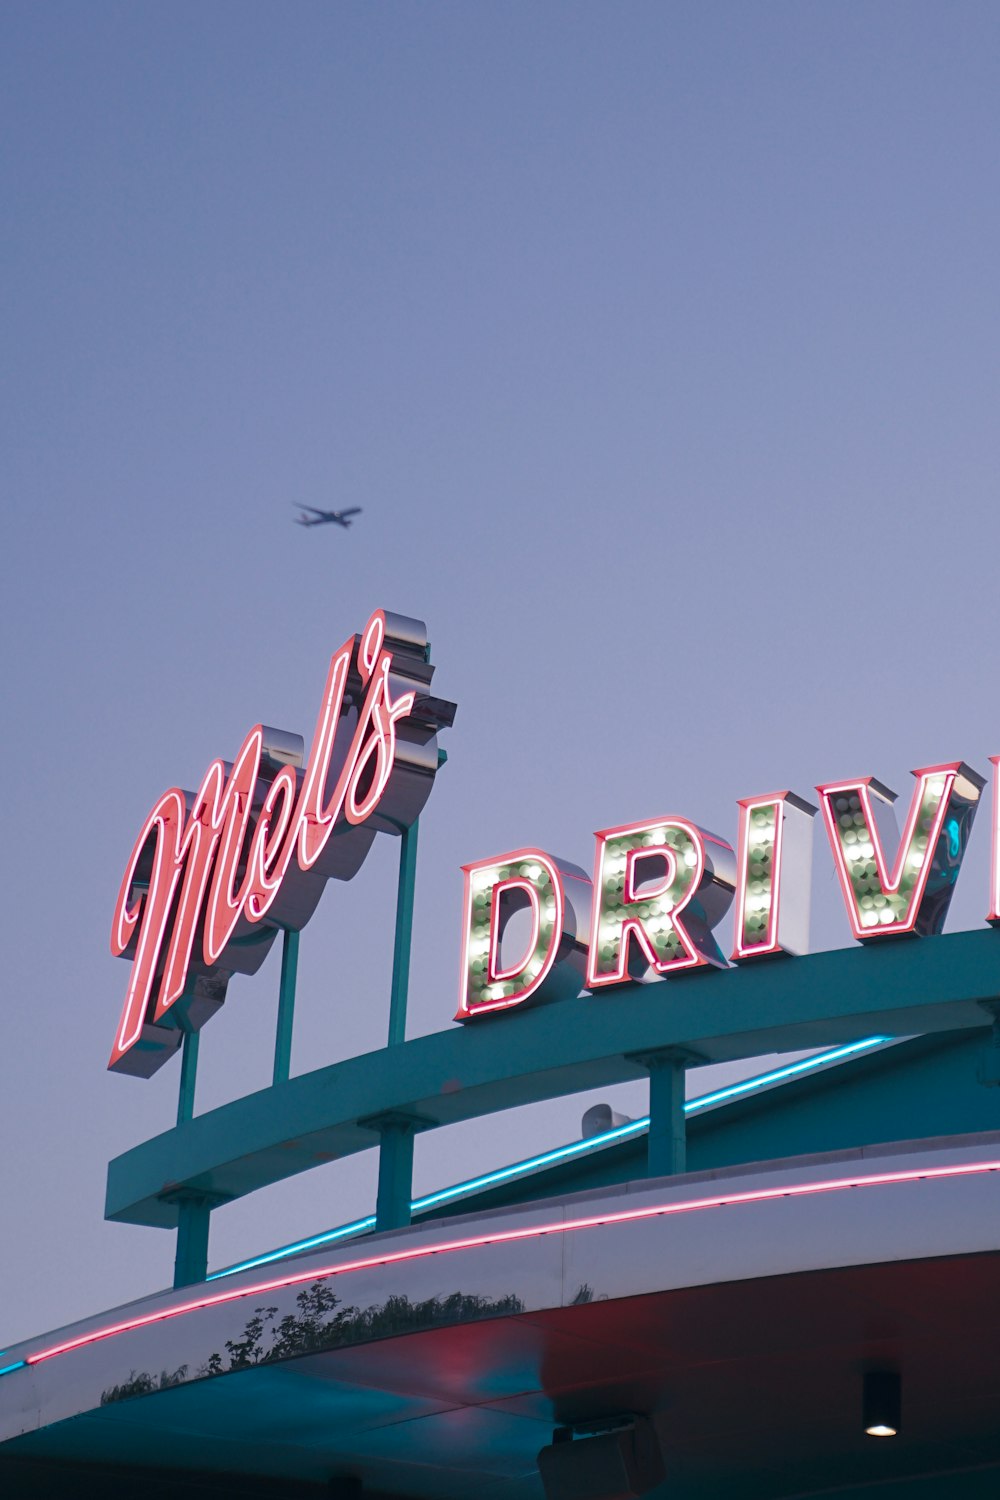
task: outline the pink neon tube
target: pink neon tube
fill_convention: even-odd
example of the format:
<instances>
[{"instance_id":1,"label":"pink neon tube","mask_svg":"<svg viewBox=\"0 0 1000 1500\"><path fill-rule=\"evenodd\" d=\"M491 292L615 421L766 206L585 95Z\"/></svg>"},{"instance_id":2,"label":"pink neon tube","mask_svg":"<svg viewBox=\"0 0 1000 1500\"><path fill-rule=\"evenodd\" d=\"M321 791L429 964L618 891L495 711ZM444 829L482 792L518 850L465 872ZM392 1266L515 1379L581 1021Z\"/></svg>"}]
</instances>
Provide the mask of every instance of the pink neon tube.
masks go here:
<instances>
[{"instance_id":1,"label":"pink neon tube","mask_svg":"<svg viewBox=\"0 0 1000 1500\"><path fill-rule=\"evenodd\" d=\"M193 1312L308 1282L381 1266L422 1259L434 1255L598 1227L725 1207L803 1197L849 1189L983 1175L1000 1171L1000 1160L843 1177L658 1204L468 1237L384 1253L320 1268L315 1268L207 1295L92 1331L27 1356L24 1363L30 1366L116 1335Z\"/></svg>"}]
</instances>

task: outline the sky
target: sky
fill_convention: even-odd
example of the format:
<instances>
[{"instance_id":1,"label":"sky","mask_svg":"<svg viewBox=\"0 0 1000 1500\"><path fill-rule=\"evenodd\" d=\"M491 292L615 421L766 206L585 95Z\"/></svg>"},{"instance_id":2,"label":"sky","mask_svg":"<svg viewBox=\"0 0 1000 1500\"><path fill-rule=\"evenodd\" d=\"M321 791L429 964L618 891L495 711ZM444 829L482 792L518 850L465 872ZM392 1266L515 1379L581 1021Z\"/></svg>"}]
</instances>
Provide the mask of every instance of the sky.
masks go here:
<instances>
[{"instance_id":1,"label":"sky","mask_svg":"<svg viewBox=\"0 0 1000 1500\"><path fill-rule=\"evenodd\" d=\"M167 786L191 786L258 721L311 735L330 654L380 606L427 620L440 693L460 706L421 830L408 1034L448 1029L456 1006L462 864L531 843L590 868L594 829L675 812L733 840L739 796L873 774L909 799L911 769L962 757L985 774L1000 745L995 688L1000 266L1000 11L989 3L728 3L255 3L9 3L0 12L2 626L7 784L0 1121L3 1127L0 1342L10 1343L170 1283L173 1235L102 1221L106 1161L174 1123L177 1064L144 1082L104 1071L129 971L109 950L110 914L143 816ZM382 837L355 882L330 886L302 939L293 1072L385 1044L397 845ZM371 1151L227 1207L214 1215L210 1259L215 1267L371 1210L377 1158ZM585 1095L418 1138L414 1188L420 1192L578 1136ZM256 979L233 979L224 1011L202 1032L199 1112L270 1082L278 948ZM822 831L817 829L812 946L852 941ZM987 909L988 811L975 831L948 925L976 927ZM364 507L350 532L293 526L301 504ZM597 1096L642 1114L641 1085Z\"/></svg>"}]
</instances>

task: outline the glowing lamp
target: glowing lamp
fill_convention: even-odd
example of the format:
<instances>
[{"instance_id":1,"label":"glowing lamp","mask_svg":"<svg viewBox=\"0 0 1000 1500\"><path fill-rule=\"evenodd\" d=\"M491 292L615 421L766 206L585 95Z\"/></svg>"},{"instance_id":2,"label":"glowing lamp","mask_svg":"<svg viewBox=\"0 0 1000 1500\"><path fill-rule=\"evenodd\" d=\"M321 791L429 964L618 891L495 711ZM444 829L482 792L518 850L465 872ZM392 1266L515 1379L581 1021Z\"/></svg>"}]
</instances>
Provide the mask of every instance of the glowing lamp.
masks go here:
<instances>
[{"instance_id":1,"label":"glowing lamp","mask_svg":"<svg viewBox=\"0 0 1000 1500\"><path fill-rule=\"evenodd\" d=\"M895 1437L900 1430L901 1398L901 1380L898 1372L883 1370L865 1372L863 1380L863 1426L866 1434L875 1437Z\"/></svg>"}]
</instances>

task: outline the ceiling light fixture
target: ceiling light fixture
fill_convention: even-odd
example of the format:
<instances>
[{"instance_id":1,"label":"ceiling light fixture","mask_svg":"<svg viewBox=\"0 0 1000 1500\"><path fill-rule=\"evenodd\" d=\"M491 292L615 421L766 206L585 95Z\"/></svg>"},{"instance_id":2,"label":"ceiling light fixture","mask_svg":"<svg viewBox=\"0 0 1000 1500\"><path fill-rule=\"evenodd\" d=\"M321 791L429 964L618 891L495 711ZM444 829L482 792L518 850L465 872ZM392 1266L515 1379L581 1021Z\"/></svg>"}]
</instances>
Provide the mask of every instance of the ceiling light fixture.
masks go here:
<instances>
[{"instance_id":1,"label":"ceiling light fixture","mask_svg":"<svg viewBox=\"0 0 1000 1500\"><path fill-rule=\"evenodd\" d=\"M901 1380L898 1372L883 1370L866 1371L863 1380L863 1425L866 1434L875 1437L895 1437L900 1429L901 1395Z\"/></svg>"}]
</instances>

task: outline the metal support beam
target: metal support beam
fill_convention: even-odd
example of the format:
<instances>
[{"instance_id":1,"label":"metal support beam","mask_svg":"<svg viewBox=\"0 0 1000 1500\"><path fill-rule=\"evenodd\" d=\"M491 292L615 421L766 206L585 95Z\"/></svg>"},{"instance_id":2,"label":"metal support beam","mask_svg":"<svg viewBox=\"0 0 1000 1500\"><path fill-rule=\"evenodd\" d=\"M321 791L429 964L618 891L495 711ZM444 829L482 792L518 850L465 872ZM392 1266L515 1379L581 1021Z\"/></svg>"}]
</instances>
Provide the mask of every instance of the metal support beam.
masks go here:
<instances>
[{"instance_id":1,"label":"metal support beam","mask_svg":"<svg viewBox=\"0 0 1000 1500\"><path fill-rule=\"evenodd\" d=\"M412 936L418 825L418 820L402 831L400 853L388 1037L389 1046L396 1045L405 1041L411 942Z\"/></svg>"},{"instance_id":2,"label":"metal support beam","mask_svg":"<svg viewBox=\"0 0 1000 1500\"><path fill-rule=\"evenodd\" d=\"M437 1123L427 1118L395 1112L389 1112L357 1122L365 1128L377 1131L380 1138L378 1182L376 1209L376 1232L406 1227L410 1222L414 1136L419 1131Z\"/></svg>"},{"instance_id":3,"label":"metal support beam","mask_svg":"<svg viewBox=\"0 0 1000 1500\"><path fill-rule=\"evenodd\" d=\"M357 1122L390 1111L432 1117L441 1127L538 1101L642 1079L648 1072L634 1059L671 1047L684 1047L712 1063L843 1044L876 1034L892 1037L970 1030L985 1040L989 1019L981 1004L1000 995L1000 933L990 928L820 953L725 970L703 967L659 984L623 984L613 997L584 995L483 1018L292 1077L283 1087L280 1110L266 1089L197 1115L176 1133L167 1130L109 1163L105 1214L109 1219L173 1228L178 1211L162 1199L164 1182L199 1190L205 1182L233 1199L373 1145L375 1139Z\"/></svg>"},{"instance_id":4,"label":"metal support beam","mask_svg":"<svg viewBox=\"0 0 1000 1500\"><path fill-rule=\"evenodd\" d=\"M283 938L273 1073L273 1083L278 1084L289 1079L296 989L299 936L297 931L286 929Z\"/></svg>"},{"instance_id":5,"label":"metal support beam","mask_svg":"<svg viewBox=\"0 0 1000 1500\"><path fill-rule=\"evenodd\" d=\"M1000 1001L982 1001L982 1008L992 1019L991 1030L981 1050L977 1066L977 1078L979 1083L988 1087L1000 1087Z\"/></svg>"},{"instance_id":6,"label":"metal support beam","mask_svg":"<svg viewBox=\"0 0 1000 1500\"><path fill-rule=\"evenodd\" d=\"M412 1195L412 1176L414 1129L409 1122L386 1124L381 1133L376 1211L376 1231L405 1227L410 1221L410 1206Z\"/></svg>"},{"instance_id":7,"label":"metal support beam","mask_svg":"<svg viewBox=\"0 0 1000 1500\"><path fill-rule=\"evenodd\" d=\"M636 1061L649 1070L649 1111L650 1121L647 1139L647 1176L654 1177L681 1174L686 1171L686 1123L684 1111L687 1067L705 1061L701 1056L684 1048L664 1048L648 1054L634 1055Z\"/></svg>"},{"instance_id":8,"label":"metal support beam","mask_svg":"<svg viewBox=\"0 0 1000 1500\"><path fill-rule=\"evenodd\" d=\"M195 1194L185 1194L178 1199L178 1222L173 1284L175 1288L203 1281L207 1272L208 1243L211 1211L215 1201L209 1197Z\"/></svg>"},{"instance_id":9,"label":"metal support beam","mask_svg":"<svg viewBox=\"0 0 1000 1500\"><path fill-rule=\"evenodd\" d=\"M181 1072L177 1113L177 1126L193 1119L199 1043L199 1033L185 1026L182 1047ZM178 1020L184 1021L183 1011L178 1010Z\"/></svg>"}]
</instances>

